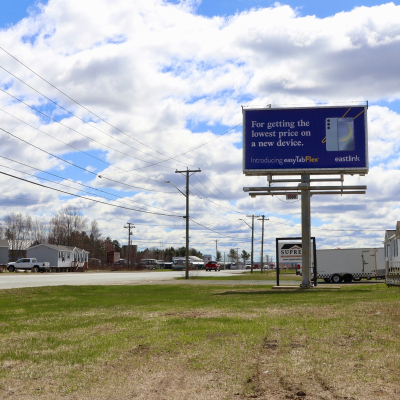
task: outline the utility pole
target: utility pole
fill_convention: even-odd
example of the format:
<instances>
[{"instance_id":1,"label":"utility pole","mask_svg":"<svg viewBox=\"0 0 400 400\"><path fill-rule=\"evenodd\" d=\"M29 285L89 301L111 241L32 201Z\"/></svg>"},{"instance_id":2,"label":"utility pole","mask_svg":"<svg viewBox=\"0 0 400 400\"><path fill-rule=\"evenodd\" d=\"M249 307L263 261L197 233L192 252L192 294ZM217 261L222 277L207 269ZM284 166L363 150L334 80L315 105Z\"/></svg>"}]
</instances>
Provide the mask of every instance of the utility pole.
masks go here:
<instances>
[{"instance_id":1,"label":"utility pole","mask_svg":"<svg viewBox=\"0 0 400 400\"><path fill-rule=\"evenodd\" d=\"M178 189L186 198L186 216L183 218L186 218L186 258L185 275L185 279L189 279L189 192L189 177L193 174L197 172L201 172L201 170L200 169L194 170L190 170L187 168L186 170L182 171L175 170L175 174L176 173L186 174L186 193L183 192L174 185L169 181L165 182L170 183Z\"/></svg>"},{"instance_id":2,"label":"utility pole","mask_svg":"<svg viewBox=\"0 0 400 400\"><path fill-rule=\"evenodd\" d=\"M240 219L248 225L252 231L251 242L251 273L253 273L253 267L254 263L253 259L254 247L254 219L255 217L257 218L261 216L256 216L254 214L252 215L246 215L246 217L251 217L252 219L252 225L250 226L245 220L241 219Z\"/></svg>"},{"instance_id":3,"label":"utility pole","mask_svg":"<svg viewBox=\"0 0 400 400\"><path fill-rule=\"evenodd\" d=\"M261 249L261 273L263 272L264 268L263 253L264 235L264 224L265 216L263 215L261 216L262 224L262 232ZM266 219L269 220L269 218Z\"/></svg>"},{"instance_id":4,"label":"utility pole","mask_svg":"<svg viewBox=\"0 0 400 400\"><path fill-rule=\"evenodd\" d=\"M238 252L239 248L237 248L237 262L236 265L238 269L238 265L239 259Z\"/></svg>"},{"instance_id":5,"label":"utility pole","mask_svg":"<svg viewBox=\"0 0 400 400\"><path fill-rule=\"evenodd\" d=\"M216 239L215 238L216 246L216 261L218 261L218 248L217 244L218 240Z\"/></svg>"},{"instance_id":6,"label":"utility pole","mask_svg":"<svg viewBox=\"0 0 400 400\"><path fill-rule=\"evenodd\" d=\"M127 256L128 268L130 264L130 237L132 234L132 233L131 229L136 227L131 223L129 222L126 224L129 226L124 226L124 228L128 228L128 254Z\"/></svg>"}]
</instances>

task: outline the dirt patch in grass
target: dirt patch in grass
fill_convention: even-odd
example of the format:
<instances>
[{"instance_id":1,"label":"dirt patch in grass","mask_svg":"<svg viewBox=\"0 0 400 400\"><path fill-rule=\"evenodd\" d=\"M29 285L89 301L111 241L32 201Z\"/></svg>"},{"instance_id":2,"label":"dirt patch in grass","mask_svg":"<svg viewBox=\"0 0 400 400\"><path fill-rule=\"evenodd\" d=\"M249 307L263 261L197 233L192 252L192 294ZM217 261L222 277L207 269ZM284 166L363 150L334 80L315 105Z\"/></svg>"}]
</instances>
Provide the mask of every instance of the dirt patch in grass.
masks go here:
<instances>
[{"instance_id":1,"label":"dirt patch in grass","mask_svg":"<svg viewBox=\"0 0 400 400\"><path fill-rule=\"evenodd\" d=\"M120 287L121 297L111 289L54 289L53 296L60 290L77 294L53 309L39 302L17 315L12 314L12 303L7 314L3 313L4 330L0 331L0 399L37 400L63 399L68 400L118 400L133 399L166 400L201 399L242 400L254 398L269 400L293 399L328 400L398 400L400 396L399 372L400 368L400 300L386 291L375 293L373 289L334 293L278 293L249 287L245 289L192 287L187 289L160 287L154 289L150 286L145 289ZM22 309L15 294L15 309ZM49 296L43 291L43 299Z\"/></svg>"},{"instance_id":2,"label":"dirt patch in grass","mask_svg":"<svg viewBox=\"0 0 400 400\"><path fill-rule=\"evenodd\" d=\"M82 399L98 400L121 399L165 400L170 399L183 400L229 399L234 398L234 393L241 392L242 386L240 381L223 373L211 368L207 371L193 369L190 365L191 360L185 355L175 356L149 356L151 349L147 346L136 346L119 359L99 365L95 365L83 367L79 365L74 366L74 371L65 371L69 378L68 383L63 379L51 379L51 375L46 375L46 369L34 376L29 376L14 374L12 386L0 386L0 398L13 398L21 400L52 400L60 398L69 400ZM25 371L29 368L27 364L18 366ZM17 365L3 367L19 369Z\"/></svg>"}]
</instances>

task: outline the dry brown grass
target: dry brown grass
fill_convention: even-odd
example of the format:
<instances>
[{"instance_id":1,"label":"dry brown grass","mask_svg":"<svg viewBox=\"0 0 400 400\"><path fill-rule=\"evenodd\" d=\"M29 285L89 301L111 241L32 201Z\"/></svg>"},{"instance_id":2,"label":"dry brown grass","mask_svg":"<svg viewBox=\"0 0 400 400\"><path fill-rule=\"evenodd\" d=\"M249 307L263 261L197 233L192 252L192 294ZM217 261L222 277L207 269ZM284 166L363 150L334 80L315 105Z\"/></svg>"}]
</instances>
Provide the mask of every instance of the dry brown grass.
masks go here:
<instances>
[{"instance_id":1,"label":"dry brown grass","mask_svg":"<svg viewBox=\"0 0 400 400\"><path fill-rule=\"evenodd\" d=\"M290 399L329 400L400 400L400 302L393 293L382 289L380 293L349 290L339 294L330 293L313 296L299 293L275 294L268 290L197 287L189 289L194 299L184 304L168 305L168 294L173 299L177 289L168 289L162 294L166 305L161 308L156 300L140 303L137 289L123 289L135 293L135 305L114 304L108 307L106 298L101 304L85 309L66 308L64 313L43 313L37 316L23 311L10 319L18 324L28 323L24 330L0 336L2 352L12 348L15 359L3 357L0 363L0 399L43 400L63 399L68 400L119 400L128 399L171 400L234 399L243 400L252 398L272 400ZM80 362L70 363L64 354L74 357L80 352L89 352L98 345L104 349ZM47 323L61 324L64 319L71 320L71 326L61 330L51 330ZM29 351L32 358L17 359L19 354L27 350L27 346L32 346ZM40 325L46 326L41 332L43 340L33 341ZM89 325L73 326L79 321L92 321ZM45 345L49 337L59 345ZM10 329L9 323L3 323L4 329Z\"/></svg>"}]
</instances>

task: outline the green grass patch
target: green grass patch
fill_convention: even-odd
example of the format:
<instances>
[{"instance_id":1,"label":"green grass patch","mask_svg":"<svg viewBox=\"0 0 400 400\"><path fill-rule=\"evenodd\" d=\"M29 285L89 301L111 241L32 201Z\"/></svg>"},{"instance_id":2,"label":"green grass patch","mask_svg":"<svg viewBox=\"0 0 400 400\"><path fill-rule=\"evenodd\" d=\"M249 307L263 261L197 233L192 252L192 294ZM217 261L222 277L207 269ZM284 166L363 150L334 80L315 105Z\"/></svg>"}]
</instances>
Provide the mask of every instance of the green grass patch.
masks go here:
<instances>
[{"instance_id":1,"label":"green grass patch","mask_svg":"<svg viewBox=\"0 0 400 400\"><path fill-rule=\"evenodd\" d=\"M190 271L189 275L189 279L208 280L235 281L276 281L276 271L270 270L261 272L260 270L254 270L252 274L249 270L245 270L241 273L227 276L223 275L219 275L219 273L214 271L207 272L208 276L199 276L197 271ZM281 272L279 277L280 281L297 281L301 282L302 279L301 276L297 276L294 271L286 271L282 273ZM186 279L183 277L179 277L178 279Z\"/></svg>"},{"instance_id":2,"label":"green grass patch","mask_svg":"<svg viewBox=\"0 0 400 400\"><path fill-rule=\"evenodd\" d=\"M30 398L39 392L42 399L79 394L80 398L110 398L117 393L116 398L123 398L128 393L147 393L146 398L158 398L153 391L155 386L163 387L167 398L201 398L209 390L218 395L214 398L229 399L237 393L244 396L264 393L266 397L271 384L279 387L283 394L292 395L295 390L331 392L337 397L362 392L357 382L364 382L362 399L368 399L377 384L393 390L398 384L400 341L400 304L398 291L387 288L384 284L348 286L333 292L328 290L287 292L271 290L271 286L219 286L187 285L52 287L6 290L0 291L0 392L11 388L17 398ZM253 272L238 276L252 280L255 276L266 277L268 273ZM176 393L186 387L185 396Z\"/></svg>"}]
</instances>

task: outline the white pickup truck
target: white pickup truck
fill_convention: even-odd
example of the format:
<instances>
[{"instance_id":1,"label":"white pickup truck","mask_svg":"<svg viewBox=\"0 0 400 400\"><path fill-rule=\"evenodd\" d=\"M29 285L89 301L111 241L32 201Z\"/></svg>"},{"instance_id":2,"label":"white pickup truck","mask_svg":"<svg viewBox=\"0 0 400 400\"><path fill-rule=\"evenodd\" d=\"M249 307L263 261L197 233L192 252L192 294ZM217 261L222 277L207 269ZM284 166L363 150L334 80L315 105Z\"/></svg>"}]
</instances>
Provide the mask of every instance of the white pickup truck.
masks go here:
<instances>
[{"instance_id":1,"label":"white pickup truck","mask_svg":"<svg viewBox=\"0 0 400 400\"><path fill-rule=\"evenodd\" d=\"M50 263L48 262L38 262L36 258L22 258L15 262L11 262L7 264L7 268L9 272L13 272L17 270L26 270L24 271L30 270L33 272L40 272L49 271L50 269Z\"/></svg>"}]
</instances>

